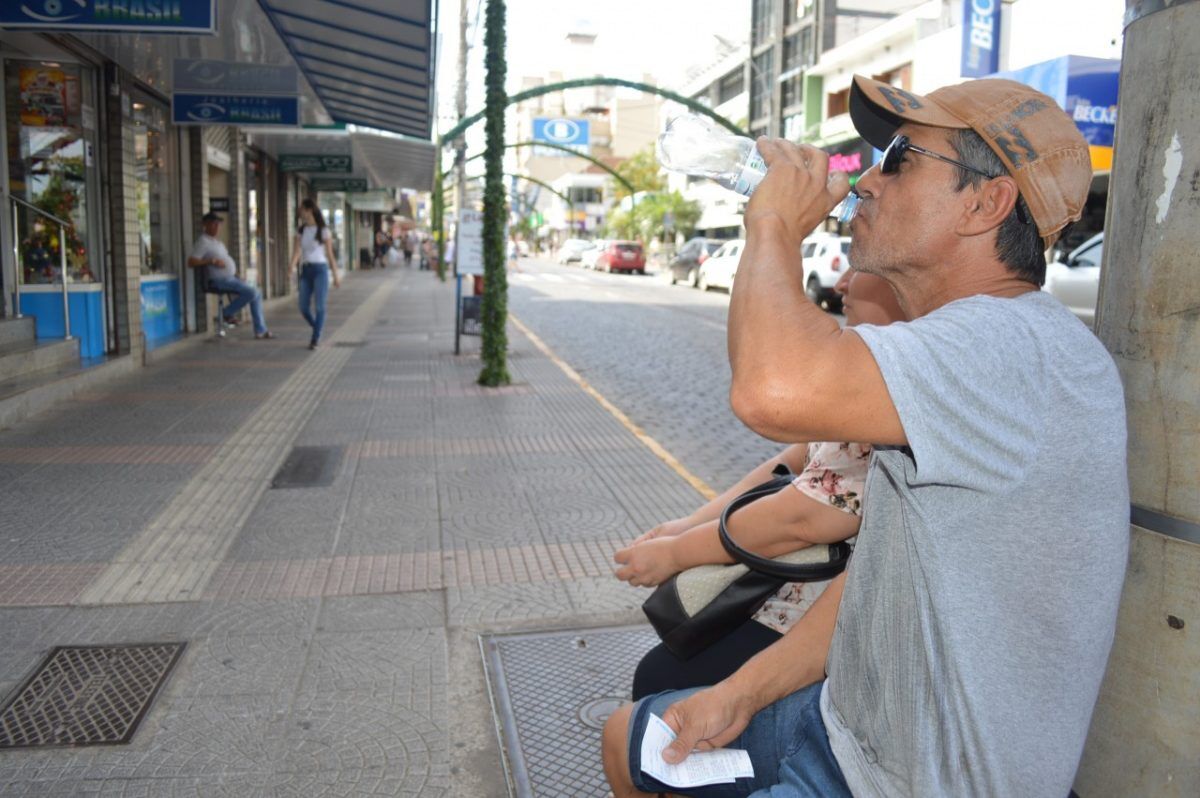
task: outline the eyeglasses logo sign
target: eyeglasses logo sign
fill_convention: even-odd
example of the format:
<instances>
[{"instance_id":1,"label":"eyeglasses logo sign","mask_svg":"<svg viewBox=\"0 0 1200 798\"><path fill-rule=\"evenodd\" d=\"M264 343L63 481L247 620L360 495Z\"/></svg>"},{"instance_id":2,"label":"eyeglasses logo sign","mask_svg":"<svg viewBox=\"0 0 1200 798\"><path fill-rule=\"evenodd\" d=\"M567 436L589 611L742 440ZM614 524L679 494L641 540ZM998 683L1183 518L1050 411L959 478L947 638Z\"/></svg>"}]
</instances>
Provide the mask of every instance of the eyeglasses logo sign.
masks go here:
<instances>
[{"instance_id":1,"label":"eyeglasses logo sign","mask_svg":"<svg viewBox=\"0 0 1200 798\"><path fill-rule=\"evenodd\" d=\"M195 82L206 85L215 85L223 80L225 76L225 71L212 61L195 61L187 65L186 70L188 74Z\"/></svg>"},{"instance_id":2,"label":"eyeglasses logo sign","mask_svg":"<svg viewBox=\"0 0 1200 798\"><path fill-rule=\"evenodd\" d=\"M548 121L544 129L544 134L547 139L555 143L567 143L572 141L578 137L580 130L578 124L574 120L560 118Z\"/></svg>"},{"instance_id":3,"label":"eyeglasses logo sign","mask_svg":"<svg viewBox=\"0 0 1200 798\"><path fill-rule=\"evenodd\" d=\"M86 10L87 4L86 0L43 0L40 13L34 10L31 5L36 7L37 4L22 4L21 11L27 16L35 20L43 22L61 22L70 20L80 16L80 12L68 13L74 10L69 6L74 5L79 9Z\"/></svg>"},{"instance_id":4,"label":"eyeglasses logo sign","mask_svg":"<svg viewBox=\"0 0 1200 798\"><path fill-rule=\"evenodd\" d=\"M589 142L589 125L587 120L558 117L538 117L533 120L532 137L535 142L542 142L549 144L574 148L587 146Z\"/></svg>"},{"instance_id":5,"label":"eyeglasses logo sign","mask_svg":"<svg viewBox=\"0 0 1200 798\"><path fill-rule=\"evenodd\" d=\"M226 117L226 109L222 106L216 103L210 102L202 102L187 110L187 116L193 120L203 122Z\"/></svg>"}]
</instances>

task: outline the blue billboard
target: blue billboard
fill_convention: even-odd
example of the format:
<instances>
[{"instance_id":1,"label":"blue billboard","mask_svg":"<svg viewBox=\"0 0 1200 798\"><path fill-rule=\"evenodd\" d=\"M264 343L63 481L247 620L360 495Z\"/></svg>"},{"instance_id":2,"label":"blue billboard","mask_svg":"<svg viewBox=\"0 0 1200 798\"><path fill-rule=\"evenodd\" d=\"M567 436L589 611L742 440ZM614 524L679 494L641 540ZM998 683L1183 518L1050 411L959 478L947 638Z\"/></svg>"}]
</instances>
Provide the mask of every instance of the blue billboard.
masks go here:
<instances>
[{"instance_id":1,"label":"blue billboard","mask_svg":"<svg viewBox=\"0 0 1200 798\"><path fill-rule=\"evenodd\" d=\"M172 122L181 125L240 125L245 126L266 125L295 126L299 124L298 98L282 96L252 96L177 92L172 95Z\"/></svg>"},{"instance_id":2,"label":"blue billboard","mask_svg":"<svg viewBox=\"0 0 1200 798\"><path fill-rule=\"evenodd\" d=\"M1001 38L1001 0L963 0L962 60L960 74L964 77L982 77L990 74L998 70Z\"/></svg>"},{"instance_id":3,"label":"blue billboard","mask_svg":"<svg viewBox=\"0 0 1200 798\"><path fill-rule=\"evenodd\" d=\"M1038 89L1051 97L1063 107L1091 146L1112 148L1117 112L1120 60L1105 59L1068 55L1018 69L995 73L992 77L1012 79Z\"/></svg>"},{"instance_id":4,"label":"blue billboard","mask_svg":"<svg viewBox=\"0 0 1200 798\"><path fill-rule=\"evenodd\" d=\"M211 34L216 32L216 0L4 0L0 5L0 28L33 28L45 30L73 30L128 31L143 33L170 33Z\"/></svg>"},{"instance_id":5,"label":"blue billboard","mask_svg":"<svg viewBox=\"0 0 1200 798\"><path fill-rule=\"evenodd\" d=\"M533 120L532 137L534 141L548 143L569 148L587 154L590 142L590 129L588 120L559 117L535 117ZM550 154L555 151L546 148L540 154Z\"/></svg>"}]
</instances>

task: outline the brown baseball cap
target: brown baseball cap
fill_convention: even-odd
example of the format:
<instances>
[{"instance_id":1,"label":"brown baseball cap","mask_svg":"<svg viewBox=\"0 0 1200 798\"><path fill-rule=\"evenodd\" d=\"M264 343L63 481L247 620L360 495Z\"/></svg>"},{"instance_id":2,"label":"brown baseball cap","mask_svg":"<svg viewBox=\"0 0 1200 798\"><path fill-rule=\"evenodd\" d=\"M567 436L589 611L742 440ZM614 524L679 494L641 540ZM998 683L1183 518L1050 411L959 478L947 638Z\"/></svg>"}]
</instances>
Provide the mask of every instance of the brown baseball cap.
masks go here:
<instances>
[{"instance_id":1,"label":"brown baseball cap","mask_svg":"<svg viewBox=\"0 0 1200 798\"><path fill-rule=\"evenodd\" d=\"M1047 248L1054 243L1065 226L1081 217L1093 176L1088 145L1070 117L1049 96L1019 82L1003 79L980 79L937 89L923 96L855 74L850 95L850 114L855 127L865 140L878 149L884 149L900 126L907 123L946 128L975 130L999 157L1013 178Z\"/></svg>"}]
</instances>

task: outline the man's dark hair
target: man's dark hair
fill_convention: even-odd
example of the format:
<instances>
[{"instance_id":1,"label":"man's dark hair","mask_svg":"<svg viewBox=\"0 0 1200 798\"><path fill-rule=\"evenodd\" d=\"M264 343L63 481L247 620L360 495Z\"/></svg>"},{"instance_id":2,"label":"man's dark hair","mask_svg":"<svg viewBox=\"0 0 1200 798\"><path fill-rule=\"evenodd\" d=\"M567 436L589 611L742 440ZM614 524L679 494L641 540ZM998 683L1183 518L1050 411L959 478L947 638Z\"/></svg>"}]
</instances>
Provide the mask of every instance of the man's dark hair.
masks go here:
<instances>
[{"instance_id":1,"label":"man's dark hair","mask_svg":"<svg viewBox=\"0 0 1200 798\"><path fill-rule=\"evenodd\" d=\"M1016 204L1025 205L1019 195L1013 210L1001 224L997 232L996 249L999 259L1019 278L1041 286L1045 278L1046 264L1042 241L1036 225L1028 214L1027 206L1022 208L1031 221L1027 224L1021 221L1016 212ZM953 131L949 141L963 163L992 175L1007 174L1007 169L999 157L975 131L967 129ZM967 186L978 187L987 177L955 166L958 176L958 182L955 190L960 191Z\"/></svg>"}]
</instances>

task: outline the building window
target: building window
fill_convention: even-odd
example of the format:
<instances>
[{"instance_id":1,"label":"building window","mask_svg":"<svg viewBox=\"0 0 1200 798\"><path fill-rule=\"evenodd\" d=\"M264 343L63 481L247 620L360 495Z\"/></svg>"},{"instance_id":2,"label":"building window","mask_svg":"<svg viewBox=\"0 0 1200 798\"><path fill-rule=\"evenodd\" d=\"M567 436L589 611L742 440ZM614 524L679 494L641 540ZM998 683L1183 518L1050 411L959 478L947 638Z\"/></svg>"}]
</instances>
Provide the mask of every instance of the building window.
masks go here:
<instances>
[{"instance_id":1,"label":"building window","mask_svg":"<svg viewBox=\"0 0 1200 798\"><path fill-rule=\"evenodd\" d=\"M753 19L752 24L753 28L752 47L774 39L776 28L776 0L754 0L752 9Z\"/></svg>"},{"instance_id":2,"label":"building window","mask_svg":"<svg viewBox=\"0 0 1200 798\"><path fill-rule=\"evenodd\" d=\"M826 118L830 119L848 112L848 102L850 91L849 87L847 89L828 95L827 102L827 109Z\"/></svg>"},{"instance_id":3,"label":"building window","mask_svg":"<svg viewBox=\"0 0 1200 798\"><path fill-rule=\"evenodd\" d=\"M91 190L95 181L93 138L97 122L90 82L90 71L73 64L46 64L34 61L7 61L5 65L5 92L10 193L47 213L68 223L62 236L58 224L22 206L16 214L19 260L18 279L23 283L60 283L62 256L65 249L68 282L98 282L100 278L99 258L93 258Z\"/></svg>"},{"instance_id":4,"label":"building window","mask_svg":"<svg viewBox=\"0 0 1200 798\"><path fill-rule=\"evenodd\" d=\"M786 27L804 18L813 12L814 0L785 0L784 5L785 19L784 23Z\"/></svg>"},{"instance_id":5,"label":"building window","mask_svg":"<svg viewBox=\"0 0 1200 798\"><path fill-rule=\"evenodd\" d=\"M787 108L796 105L802 102L803 98L803 75L797 75L782 82L782 107Z\"/></svg>"},{"instance_id":6,"label":"building window","mask_svg":"<svg viewBox=\"0 0 1200 798\"><path fill-rule=\"evenodd\" d=\"M794 142L799 142L803 141L805 131L804 128L804 114L793 114L785 117L782 121L782 135L784 138Z\"/></svg>"},{"instance_id":7,"label":"building window","mask_svg":"<svg viewBox=\"0 0 1200 798\"><path fill-rule=\"evenodd\" d=\"M603 201L603 197L601 189L593 187L570 186L566 192L572 204L598 204Z\"/></svg>"},{"instance_id":8,"label":"building window","mask_svg":"<svg viewBox=\"0 0 1200 798\"><path fill-rule=\"evenodd\" d=\"M166 108L146 98L136 96L132 104L135 148L135 186L139 242L140 272L144 275L177 273L179 259L173 236L177 230L175 210L176 191L171 188L174 161L170 138L167 133Z\"/></svg>"},{"instance_id":9,"label":"building window","mask_svg":"<svg viewBox=\"0 0 1200 798\"><path fill-rule=\"evenodd\" d=\"M752 85L750 115L751 119L757 119L770 115L771 92L774 80L773 67L774 47L752 58Z\"/></svg>"},{"instance_id":10,"label":"building window","mask_svg":"<svg viewBox=\"0 0 1200 798\"><path fill-rule=\"evenodd\" d=\"M743 67L739 66L721 78L718 85L718 104L722 104L734 98L745 91L745 71Z\"/></svg>"}]
</instances>

